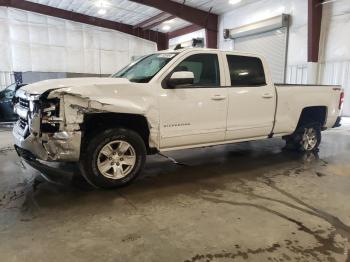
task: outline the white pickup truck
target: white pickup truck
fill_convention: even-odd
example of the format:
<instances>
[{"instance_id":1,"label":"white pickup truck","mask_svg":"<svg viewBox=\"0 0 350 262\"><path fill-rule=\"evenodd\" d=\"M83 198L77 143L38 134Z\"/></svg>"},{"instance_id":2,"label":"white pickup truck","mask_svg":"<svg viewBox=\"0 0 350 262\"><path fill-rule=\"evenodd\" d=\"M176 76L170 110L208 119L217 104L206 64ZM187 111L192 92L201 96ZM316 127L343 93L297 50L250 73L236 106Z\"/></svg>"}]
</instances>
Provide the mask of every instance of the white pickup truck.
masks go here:
<instances>
[{"instance_id":1,"label":"white pickup truck","mask_svg":"<svg viewBox=\"0 0 350 262\"><path fill-rule=\"evenodd\" d=\"M344 95L340 86L273 85L266 61L258 55L209 49L187 49L183 50L159 52L144 57L135 62L108 78L83 78L48 80L25 86L17 91L16 96L15 112L20 116L13 130L16 150L28 163L43 172L48 171L45 161L77 162L84 177L95 186L109 188L124 185L133 180L142 170L147 154L183 149L225 144L276 137L284 138L288 145L302 151L311 151L317 148L321 140L321 131L339 125L341 109Z\"/></svg>"}]
</instances>

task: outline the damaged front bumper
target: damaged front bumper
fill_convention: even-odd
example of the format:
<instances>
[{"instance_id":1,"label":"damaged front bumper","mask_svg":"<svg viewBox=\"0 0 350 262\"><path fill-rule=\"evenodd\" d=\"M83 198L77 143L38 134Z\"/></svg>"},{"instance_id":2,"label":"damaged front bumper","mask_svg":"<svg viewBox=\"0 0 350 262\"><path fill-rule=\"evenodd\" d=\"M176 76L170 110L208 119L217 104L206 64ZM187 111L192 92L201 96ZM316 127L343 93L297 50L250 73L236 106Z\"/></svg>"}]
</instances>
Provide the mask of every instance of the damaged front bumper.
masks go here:
<instances>
[{"instance_id":1,"label":"damaged front bumper","mask_svg":"<svg viewBox=\"0 0 350 262\"><path fill-rule=\"evenodd\" d=\"M15 106L14 110L19 115L19 119L13 129L14 142L17 147L28 151L40 160L49 161L77 162L80 157L81 132L78 128L74 129L67 129L67 123L61 119L64 119L64 111L59 100L49 100L45 97L40 97L26 94L20 90L17 92L18 102Z\"/></svg>"},{"instance_id":2,"label":"damaged front bumper","mask_svg":"<svg viewBox=\"0 0 350 262\"><path fill-rule=\"evenodd\" d=\"M38 160L35 155L34 155L29 151L21 148L16 145L15 144L15 149L18 155L19 156L30 166L35 169L39 171L41 175L45 179L50 182L61 184L65 184L70 181L72 176L74 175L74 171L68 171L55 167L50 166Z\"/></svg>"},{"instance_id":3,"label":"damaged front bumper","mask_svg":"<svg viewBox=\"0 0 350 262\"><path fill-rule=\"evenodd\" d=\"M30 152L36 157L42 160L49 161L57 161L78 162L80 155L81 133L80 131L68 132L65 131L52 134L44 134L40 137L32 133L30 133L27 137L23 136L23 131L17 122L13 129L13 133L15 145L20 148L27 150Z\"/></svg>"}]
</instances>

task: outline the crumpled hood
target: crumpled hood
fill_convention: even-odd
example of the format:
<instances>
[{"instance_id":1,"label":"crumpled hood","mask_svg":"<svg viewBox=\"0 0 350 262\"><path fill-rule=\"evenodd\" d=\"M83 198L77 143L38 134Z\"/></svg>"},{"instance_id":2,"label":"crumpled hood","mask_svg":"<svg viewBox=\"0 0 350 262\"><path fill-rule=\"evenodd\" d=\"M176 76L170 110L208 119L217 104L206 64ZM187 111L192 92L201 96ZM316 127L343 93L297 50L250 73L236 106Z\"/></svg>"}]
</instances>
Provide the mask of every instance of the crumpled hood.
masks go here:
<instances>
[{"instance_id":1,"label":"crumpled hood","mask_svg":"<svg viewBox=\"0 0 350 262\"><path fill-rule=\"evenodd\" d=\"M127 79L121 78L73 78L71 79L63 79L47 80L32 84L19 89L16 93L16 96L20 97L24 96L26 98L33 96L37 99L37 95L41 95L48 91L42 99L49 99L58 98L63 99L64 103L66 120L70 123L82 122L82 119L77 120L76 108L80 108L81 111L96 112L110 112L119 113L144 114L149 111L151 107L155 104L153 92L148 83L135 83L131 82ZM79 114L80 118L84 114Z\"/></svg>"},{"instance_id":2,"label":"crumpled hood","mask_svg":"<svg viewBox=\"0 0 350 262\"><path fill-rule=\"evenodd\" d=\"M144 116L147 120L150 130L150 145L156 148L158 141L159 111L157 108L157 92L154 87L158 85L147 83L137 83L131 82L127 79L117 78L76 78L72 79L63 79L47 80L32 84L19 89L16 93L16 96L22 98L30 100L40 100L44 101L59 98L60 114L59 118L55 117L44 116L49 123L59 123L63 130L74 133L80 130L86 114L107 113L130 114ZM46 106L44 102L41 106ZM40 127L36 128L39 132Z\"/></svg>"},{"instance_id":3,"label":"crumpled hood","mask_svg":"<svg viewBox=\"0 0 350 262\"><path fill-rule=\"evenodd\" d=\"M79 92L81 92L85 89L88 94L89 92L89 88L106 86L115 85L127 85L132 83L128 79L122 78L113 78L105 77L107 78L89 77L85 78L74 78L58 79L54 79L46 80L27 85L19 89L29 94L34 95L40 95L49 90L58 89L62 89L67 88L74 93L74 89L79 89Z\"/></svg>"}]
</instances>

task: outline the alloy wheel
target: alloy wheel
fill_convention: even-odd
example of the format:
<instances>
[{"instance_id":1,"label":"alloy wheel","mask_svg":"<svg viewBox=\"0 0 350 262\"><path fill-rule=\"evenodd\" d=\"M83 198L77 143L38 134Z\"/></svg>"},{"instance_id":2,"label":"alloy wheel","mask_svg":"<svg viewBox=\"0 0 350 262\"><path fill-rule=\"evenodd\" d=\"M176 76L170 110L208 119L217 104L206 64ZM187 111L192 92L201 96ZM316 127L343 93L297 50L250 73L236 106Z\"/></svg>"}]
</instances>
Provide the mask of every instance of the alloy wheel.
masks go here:
<instances>
[{"instance_id":1,"label":"alloy wheel","mask_svg":"<svg viewBox=\"0 0 350 262\"><path fill-rule=\"evenodd\" d=\"M316 146L318 142L317 133L315 129L313 128L305 128L302 137L301 143L303 147L304 150L309 151L313 150Z\"/></svg>"},{"instance_id":2,"label":"alloy wheel","mask_svg":"<svg viewBox=\"0 0 350 262\"><path fill-rule=\"evenodd\" d=\"M121 179L127 176L133 169L135 165L136 161L136 156L135 149L128 142L120 140L116 140L110 142L104 146L102 148L98 154L97 161L97 167L100 173L105 177L111 179Z\"/></svg>"}]
</instances>

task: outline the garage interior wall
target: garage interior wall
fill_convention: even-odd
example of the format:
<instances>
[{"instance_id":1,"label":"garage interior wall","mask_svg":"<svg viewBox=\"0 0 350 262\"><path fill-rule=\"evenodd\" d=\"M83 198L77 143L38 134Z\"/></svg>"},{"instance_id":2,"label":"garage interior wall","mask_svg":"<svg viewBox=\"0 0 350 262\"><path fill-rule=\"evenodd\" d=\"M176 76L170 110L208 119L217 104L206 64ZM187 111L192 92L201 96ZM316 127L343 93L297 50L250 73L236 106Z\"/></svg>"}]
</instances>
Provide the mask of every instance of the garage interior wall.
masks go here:
<instances>
[{"instance_id":1,"label":"garage interior wall","mask_svg":"<svg viewBox=\"0 0 350 262\"><path fill-rule=\"evenodd\" d=\"M2 90L7 86L14 82L14 72L4 71L0 71L0 90ZM1 65L1 61L0 63Z\"/></svg>"},{"instance_id":2,"label":"garage interior wall","mask_svg":"<svg viewBox=\"0 0 350 262\"><path fill-rule=\"evenodd\" d=\"M284 14L288 14L291 15L289 32L289 38L287 59L286 78L286 83L306 83L307 79L307 9L307 1L303 0L295 0L291 1L283 0L264 0L243 6L223 15L219 19L219 47L226 50L233 50L233 40L225 40L223 37L223 29L227 29L234 28L254 23L277 16Z\"/></svg>"},{"instance_id":3,"label":"garage interior wall","mask_svg":"<svg viewBox=\"0 0 350 262\"><path fill-rule=\"evenodd\" d=\"M286 73L286 83L299 84L307 84L307 19L308 1L302 0L263 0L258 2L246 5L224 14L219 17L219 48L226 50L233 50L233 45L232 40L225 40L223 37L223 30L229 28L234 28L264 20L285 13L291 16L289 31L289 36ZM323 13L321 39L320 53L319 84L340 84L345 90L345 99L343 115L350 116L350 89L349 85L350 75L350 41L348 37L350 34L350 6L348 0L338 0L338 1L325 4L323 7Z\"/></svg>"},{"instance_id":4,"label":"garage interior wall","mask_svg":"<svg viewBox=\"0 0 350 262\"><path fill-rule=\"evenodd\" d=\"M0 55L1 59L0 66L0 78L4 80L6 74L10 74L14 71L19 72L61 72L93 74L110 74L116 72L130 62L132 57L145 55L153 52L157 50L156 43L116 31L99 27L84 24L12 8L0 7ZM2 89L6 83L1 82Z\"/></svg>"},{"instance_id":5,"label":"garage interior wall","mask_svg":"<svg viewBox=\"0 0 350 262\"><path fill-rule=\"evenodd\" d=\"M265 32L247 36L235 38L233 44L233 49L239 51L252 52L263 55L269 63L269 67L272 79L276 83L285 83L285 69L287 46L287 38L288 30L285 28L281 28L279 29Z\"/></svg>"},{"instance_id":6,"label":"garage interior wall","mask_svg":"<svg viewBox=\"0 0 350 262\"><path fill-rule=\"evenodd\" d=\"M345 99L343 111L343 115L350 116L350 37L350 1L346 0L340 0L324 6L323 11L321 36L320 55L319 82L323 84L340 84L345 90Z\"/></svg>"},{"instance_id":7,"label":"garage interior wall","mask_svg":"<svg viewBox=\"0 0 350 262\"><path fill-rule=\"evenodd\" d=\"M177 44L181 44L187 42L192 41L192 39L197 38L203 38L205 42L206 37L205 33L205 29L202 29L191 33L176 37L169 39L169 49L174 49L174 48Z\"/></svg>"}]
</instances>

